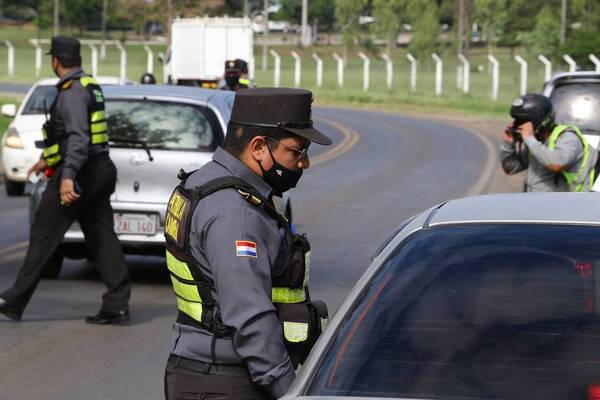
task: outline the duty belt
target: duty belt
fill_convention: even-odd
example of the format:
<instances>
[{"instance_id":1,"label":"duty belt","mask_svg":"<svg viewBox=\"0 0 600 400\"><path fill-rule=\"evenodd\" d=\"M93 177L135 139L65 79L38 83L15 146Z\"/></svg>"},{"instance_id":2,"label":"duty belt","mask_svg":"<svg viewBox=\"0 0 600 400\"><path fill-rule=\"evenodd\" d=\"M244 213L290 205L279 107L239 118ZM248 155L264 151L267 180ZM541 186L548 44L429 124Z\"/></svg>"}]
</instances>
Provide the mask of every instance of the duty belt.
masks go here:
<instances>
[{"instance_id":1,"label":"duty belt","mask_svg":"<svg viewBox=\"0 0 600 400\"><path fill-rule=\"evenodd\" d=\"M185 358L172 354L168 357L167 365L173 368L181 368L203 374L210 375L230 376L239 377L243 377L250 378L249 373L246 367L242 365L229 365L209 363Z\"/></svg>"}]
</instances>

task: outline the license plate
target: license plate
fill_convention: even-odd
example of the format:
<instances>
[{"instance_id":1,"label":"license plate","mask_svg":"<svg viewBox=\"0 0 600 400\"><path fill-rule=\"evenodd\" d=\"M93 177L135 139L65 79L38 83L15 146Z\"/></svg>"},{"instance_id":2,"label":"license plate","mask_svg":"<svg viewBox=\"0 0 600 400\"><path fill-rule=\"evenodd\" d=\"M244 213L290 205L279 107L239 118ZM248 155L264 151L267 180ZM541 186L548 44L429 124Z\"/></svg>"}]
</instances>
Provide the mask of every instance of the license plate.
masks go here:
<instances>
[{"instance_id":1,"label":"license plate","mask_svg":"<svg viewBox=\"0 0 600 400\"><path fill-rule=\"evenodd\" d=\"M118 234L127 234L150 235L156 234L157 228L157 216L152 214L132 214L114 213L115 232Z\"/></svg>"}]
</instances>

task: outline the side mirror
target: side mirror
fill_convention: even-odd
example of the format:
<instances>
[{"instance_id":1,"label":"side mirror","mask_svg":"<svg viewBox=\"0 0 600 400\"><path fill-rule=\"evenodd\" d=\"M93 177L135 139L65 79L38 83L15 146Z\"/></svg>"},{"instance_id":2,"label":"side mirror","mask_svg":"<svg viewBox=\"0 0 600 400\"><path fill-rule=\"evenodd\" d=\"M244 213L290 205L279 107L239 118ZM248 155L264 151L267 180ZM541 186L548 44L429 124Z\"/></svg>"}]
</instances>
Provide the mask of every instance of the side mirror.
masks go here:
<instances>
[{"instance_id":1,"label":"side mirror","mask_svg":"<svg viewBox=\"0 0 600 400\"><path fill-rule=\"evenodd\" d=\"M3 116L11 118L15 117L17 110L17 108L15 104L4 104L0 109L0 114Z\"/></svg>"}]
</instances>

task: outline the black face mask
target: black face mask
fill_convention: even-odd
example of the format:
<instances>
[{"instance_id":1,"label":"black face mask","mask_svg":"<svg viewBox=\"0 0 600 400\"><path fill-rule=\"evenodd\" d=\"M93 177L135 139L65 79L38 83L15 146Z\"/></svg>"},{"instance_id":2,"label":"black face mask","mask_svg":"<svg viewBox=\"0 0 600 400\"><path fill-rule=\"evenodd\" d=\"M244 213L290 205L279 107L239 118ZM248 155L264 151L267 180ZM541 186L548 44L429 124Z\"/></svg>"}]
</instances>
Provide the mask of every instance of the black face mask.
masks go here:
<instances>
[{"instance_id":1,"label":"black face mask","mask_svg":"<svg viewBox=\"0 0 600 400\"><path fill-rule=\"evenodd\" d=\"M273 156L269 146L267 144L267 148L272 159L273 165L269 170L264 170L261 163L258 163L260 168L263 173L263 180L272 187L276 194L280 195L285 192L296 186L303 173L303 169L291 170L278 163Z\"/></svg>"},{"instance_id":2,"label":"black face mask","mask_svg":"<svg viewBox=\"0 0 600 400\"><path fill-rule=\"evenodd\" d=\"M226 75L225 78L226 84L227 82L228 87L233 88L238 85L239 80L239 76L237 75Z\"/></svg>"}]
</instances>

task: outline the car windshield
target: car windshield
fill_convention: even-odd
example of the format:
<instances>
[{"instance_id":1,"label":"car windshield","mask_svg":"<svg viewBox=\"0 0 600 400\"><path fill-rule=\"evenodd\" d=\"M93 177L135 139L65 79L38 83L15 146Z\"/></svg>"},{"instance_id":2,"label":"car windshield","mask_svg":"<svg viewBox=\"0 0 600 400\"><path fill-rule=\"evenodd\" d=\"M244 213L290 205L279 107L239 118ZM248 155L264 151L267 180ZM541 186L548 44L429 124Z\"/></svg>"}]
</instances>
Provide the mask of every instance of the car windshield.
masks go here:
<instances>
[{"instance_id":1,"label":"car windshield","mask_svg":"<svg viewBox=\"0 0 600 400\"><path fill-rule=\"evenodd\" d=\"M558 86L552 92L550 97L555 109L556 115L556 119L559 123L576 125L582 130L592 134L600 135L600 113L597 112L600 107L600 83L596 82L588 82L584 83L569 83Z\"/></svg>"},{"instance_id":2,"label":"car windshield","mask_svg":"<svg viewBox=\"0 0 600 400\"><path fill-rule=\"evenodd\" d=\"M588 393L600 393L600 228L587 226L508 224L474 224L429 228L413 235L391 254L345 316L336 334L315 371L305 395L340 396L391 397L417 399L513 399L541 400L588 399Z\"/></svg>"},{"instance_id":3,"label":"car windshield","mask_svg":"<svg viewBox=\"0 0 600 400\"><path fill-rule=\"evenodd\" d=\"M44 114L45 107L48 113L51 105L53 102L58 92L57 88L54 85L50 86L43 85L45 86L39 86L35 88L27 102L24 107L22 114L29 115L40 114Z\"/></svg>"},{"instance_id":4,"label":"car windshield","mask_svg":"<svg viewBox=\"0 0 600 400\"><path fill-rule=\"evenodd\" d=\"M144 100L121 100L107 99L106 108L109 136L114 142L113 147L127 147L142 143L151 148L171 150L187 150L214 151L221 141L221 131L215 115L211 110L203 107L181 103Z\"/></svg>"}]
</instances>

